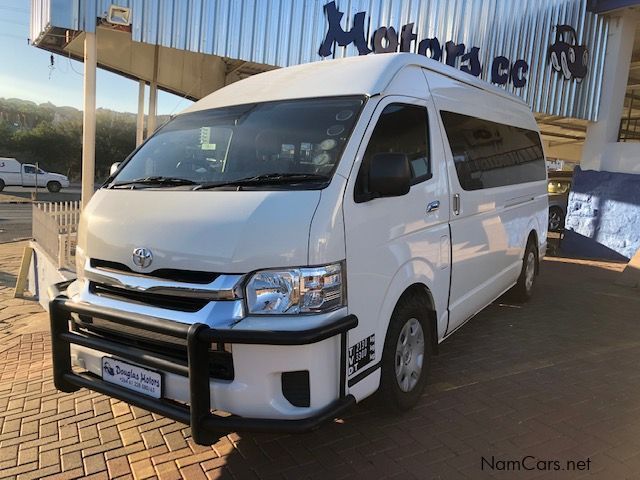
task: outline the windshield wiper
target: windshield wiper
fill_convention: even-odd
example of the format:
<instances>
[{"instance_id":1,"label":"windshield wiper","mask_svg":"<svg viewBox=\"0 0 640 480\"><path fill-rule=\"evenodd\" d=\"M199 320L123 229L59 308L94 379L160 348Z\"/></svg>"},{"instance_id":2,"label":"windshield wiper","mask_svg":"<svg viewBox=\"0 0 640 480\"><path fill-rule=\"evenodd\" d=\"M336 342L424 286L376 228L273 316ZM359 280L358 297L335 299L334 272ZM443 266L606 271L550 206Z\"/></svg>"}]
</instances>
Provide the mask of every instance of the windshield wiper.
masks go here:
<instances>
[{"instance_id":1,"label":"windshield wiper","mask_svg":"<svg viewBox=\"0 0 640 480\"><path fill-rule=\"evenodd\" d=\"M241 186L263 184L269 184L273 185L284 184L292 184L306 182L322 182L330 180L326 175L307 173L270 173L255 176L242 178L225 182L219 182L205 183L197 186L193 190L211 189L228 186Z\"/></svg>"},{"instance_id":2,"label":"windshield wiper","mask_svg":"<svg viewBox=\"0 0 640 480\"><path fill-rule=\"evenodd\" d=\"M197 182L187 179L174 177L156 176L150 176L127 181L112 183L109 188L116 188L124 186L138 185L165 186L197 185Z\"/></svg>"}]
</instances>

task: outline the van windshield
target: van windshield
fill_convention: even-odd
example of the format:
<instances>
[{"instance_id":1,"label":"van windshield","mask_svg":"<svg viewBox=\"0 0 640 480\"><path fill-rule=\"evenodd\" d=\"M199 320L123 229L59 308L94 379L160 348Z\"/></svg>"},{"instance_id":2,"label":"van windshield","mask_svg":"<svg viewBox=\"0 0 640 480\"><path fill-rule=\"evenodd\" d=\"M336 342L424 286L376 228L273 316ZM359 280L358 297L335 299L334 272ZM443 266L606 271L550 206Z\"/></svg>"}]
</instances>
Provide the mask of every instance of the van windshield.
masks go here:
<instances>
[{"instance_id":1,"label":"van windshield","mask_svg":"<svg viewBox=\"0 0 640 480\"><path fill-rule=\"evenodd\" d=\"M154 134L130 159L121 169L111 183L112 187L129 185L133 188L154 187L176 187L198 189L237 185L262 187L278 185L282 188L321 188L330 180L364 102L364 97L334 97L328 98L293 100L248 104L189 113L177 116Z\"/></svg>"}]
</instances>

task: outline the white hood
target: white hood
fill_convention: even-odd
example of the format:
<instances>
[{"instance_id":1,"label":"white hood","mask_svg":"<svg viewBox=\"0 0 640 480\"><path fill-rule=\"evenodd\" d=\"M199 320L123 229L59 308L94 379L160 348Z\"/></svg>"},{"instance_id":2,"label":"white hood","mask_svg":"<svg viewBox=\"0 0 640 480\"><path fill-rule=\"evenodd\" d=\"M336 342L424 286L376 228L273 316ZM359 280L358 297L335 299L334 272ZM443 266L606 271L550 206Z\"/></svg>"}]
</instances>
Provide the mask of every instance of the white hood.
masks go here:
<instances>
[{"instance_id":1,"label":"white hood","mask_svg":"<svg viewBox=\"0 0 640 480\"><path fill-rule=\"evenodd\" d=\"M244 273L263 268L307 265L310 223L320 198L320 191L215 191L135 190L115 190L99 189L81 216L78 245L84 250L86 257L125 264L135 271L141 270L132 263L132 251L139 246L152 250L153 262L146 270L151 271L162 268L193 270L223 273Z\"/></svg>"},{"instance_id":2,"label":"white hood","mask_svg":"<svg viewBox=\"0 0 640 480\"><path fill-rule=\"evenodd\" d=\"M50 176L61 179L66 180L69 178L65 175L57 173L49 172L47 172Z\"/></svg>"}]
</instances>

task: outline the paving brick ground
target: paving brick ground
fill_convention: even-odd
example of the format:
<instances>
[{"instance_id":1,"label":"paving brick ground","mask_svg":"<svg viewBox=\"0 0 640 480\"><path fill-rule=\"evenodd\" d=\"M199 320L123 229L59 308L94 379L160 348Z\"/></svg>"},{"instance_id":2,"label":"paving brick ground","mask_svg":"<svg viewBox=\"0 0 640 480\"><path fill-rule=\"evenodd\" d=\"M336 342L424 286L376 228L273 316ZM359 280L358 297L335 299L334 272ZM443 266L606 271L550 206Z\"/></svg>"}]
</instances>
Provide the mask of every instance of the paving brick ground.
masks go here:
<instances>
[{"instance_id":1,"label":"paving brick ground","mask_svg":"<svg viewBox=\"0 0 640 480\"><path fill-rule=\"evenodd\" d=\"M622 265L565 259L545 259L534 301L522 307L496 301L440 347L440 355L434 360L430 386L416 409L399 417L381 409L371 400L352 409L342 420L305 435L223 435L212 448L193 444L188 427L85 390L72 395L57 392L52 385L46 318L34 303L10 298L23 244L0 245L0 478L251 478L255 479L396 478L452 479L513 478L640 478L640 296L638 291L612 285ZM555 463L545 463L552 471L504 471L510 461L528 456L524 466L535 466L537 460L556 461L563 470L567 461L584 462L582 471L553 471ZM482 469L482 456L497 467Z\"/></svg>"}]
</instances>

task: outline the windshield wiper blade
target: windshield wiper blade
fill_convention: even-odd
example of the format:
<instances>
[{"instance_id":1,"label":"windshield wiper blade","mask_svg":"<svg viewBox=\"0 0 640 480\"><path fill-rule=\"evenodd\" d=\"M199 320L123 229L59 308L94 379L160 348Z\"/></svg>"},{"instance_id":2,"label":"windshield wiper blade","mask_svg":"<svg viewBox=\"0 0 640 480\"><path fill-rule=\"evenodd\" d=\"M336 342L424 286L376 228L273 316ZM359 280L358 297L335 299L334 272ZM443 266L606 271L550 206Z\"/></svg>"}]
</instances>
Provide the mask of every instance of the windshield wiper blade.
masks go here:
<instances>
[{"instance_id":1,"label":"windshield wiper blade","mask_svg":"<svg viewBox=\"0 0 640 480\"><path fill-rule=\"evenodd\" d=\"M239 186L263 184L288 184L306 182L320 182L329 181L329 176L310 173L270 173L255 176L242 178L224 182L219 182L205 183L197 186L193 190L211 189L228 186Z\"/></svg>"},{"instance_id":2,"label":"windshield wiper blade","mask_svg":"<svg viewBox=\"0 0 640 480\"><path fill-rule=\"evenodd\" d=\"M187 179L175 177L155 176L148 177L140 178L133 180L113 183L109 188L115 188L123 186L138 185L167 186L196 185L197 182Z\"/></svg>"}]
</instances>

